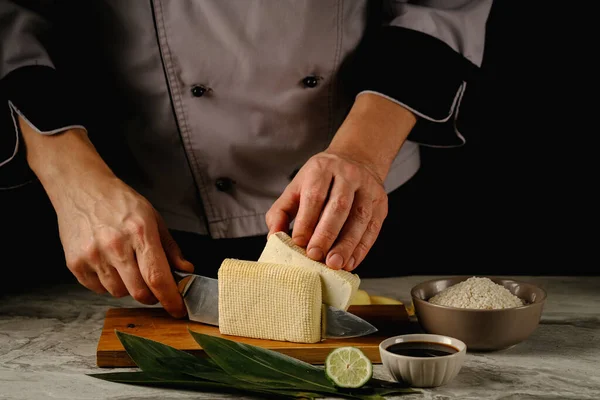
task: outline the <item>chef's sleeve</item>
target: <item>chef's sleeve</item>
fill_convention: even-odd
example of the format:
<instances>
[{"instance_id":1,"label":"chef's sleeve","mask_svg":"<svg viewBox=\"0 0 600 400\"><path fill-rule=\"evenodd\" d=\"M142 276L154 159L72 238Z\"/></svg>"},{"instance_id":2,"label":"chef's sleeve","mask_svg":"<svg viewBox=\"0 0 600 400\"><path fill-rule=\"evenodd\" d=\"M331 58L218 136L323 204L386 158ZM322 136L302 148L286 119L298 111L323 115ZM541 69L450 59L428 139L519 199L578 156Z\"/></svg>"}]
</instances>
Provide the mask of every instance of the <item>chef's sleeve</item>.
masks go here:
<instances>
[{"instance_id":1,"label":"chef's sleeve","mask_svg":"<svg viewBox=\"0 0 600 400\"><path fill-rule=\"evenodd\" d=\"M78 128L84 129L80 107L67 82L54 65L48 50L48 44L52 39L52 14L54 1L40 0L1 0L0 5L0 190L16 188L35 180L35 176L30 169L26 161L24 144L18 122L18 115L30 124L37 133L44 135L57 134L69 129Z\"/></svg>"},{"instance_id":2,"label":"chef's sleeve","mask_svg":"<svg viewBox=\"0 0 600 400\"><path fill-rule=\"evenodd\" d=\"M417 124L408 139L432 147L455 147L466 143L456 124L462 100L470 82L478 75L483 59L487 23L493 0L389 0L383 2L378 14L380 22L368 43L357 95L370 92L383 96L413 112L417 117Z\"/></svg>"}]
</instances>

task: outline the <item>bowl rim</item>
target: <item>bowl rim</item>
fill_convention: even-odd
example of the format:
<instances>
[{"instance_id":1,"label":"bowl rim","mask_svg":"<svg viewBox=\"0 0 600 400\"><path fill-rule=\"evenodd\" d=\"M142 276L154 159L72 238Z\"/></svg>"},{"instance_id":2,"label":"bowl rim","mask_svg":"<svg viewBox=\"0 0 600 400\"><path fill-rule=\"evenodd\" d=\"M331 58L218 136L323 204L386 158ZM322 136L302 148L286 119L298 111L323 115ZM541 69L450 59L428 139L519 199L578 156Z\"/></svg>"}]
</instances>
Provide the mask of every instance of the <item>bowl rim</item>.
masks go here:
<instances>
[{"instance_id":1,"label":"bowl rim","mask_svg":"<svg viewBox=\"0 0 600 400\"><path fill-rule=\"evenodd\" d=\"M458 310L466 312L481 312L486 313L509 312L512 310L520 310L534 307L535 306L542 306L545 302L547 298L547 291L541 287L535 284L508 277L489 275L457 275L453 276L449 276L444 278L434 278L418 283L411 288L410 292L412 300L420 303L427 304L427 306L451 311L452 310ZM415 292L420 286L434 282L451 279L462 278L468 279L473 276L485 278L509 281L519 284L523 284L530 285L541 291L542 295L540 301L535 302L516 307L497 309L480 309L468 308L454 307L435 304L416 296Z\"/></svg>"},{"instance_id":2,"label":"bowl rim","mask_svg":"<svg viewBox=\"0 0 600 400\"><path fill-rule=\"evenodd\" d=\"M465 342L457 338L446 335L439 334L423 333L413 333L411 334L404 334L392 336L385 339L379 343L379 348L380 352L385 353L390 356L408 360L431 360L431 362L438 360L442 357L423 357L409 356L397 354L390 352L382 345L387 342L395 340L401 338L407 338L419 336L424 336L442 338L447 338L458 342L462 345L462 349L460 349L455 353L445 356L444 355L442 359L459 358L462 354L466 354L467 350L467 346ZM438 341L435 341L437 343L446 344ZM413 340L416 341L423 341L421 340ZM410 340L406 341L410 343Z\"/></svg>"}]
</instances>

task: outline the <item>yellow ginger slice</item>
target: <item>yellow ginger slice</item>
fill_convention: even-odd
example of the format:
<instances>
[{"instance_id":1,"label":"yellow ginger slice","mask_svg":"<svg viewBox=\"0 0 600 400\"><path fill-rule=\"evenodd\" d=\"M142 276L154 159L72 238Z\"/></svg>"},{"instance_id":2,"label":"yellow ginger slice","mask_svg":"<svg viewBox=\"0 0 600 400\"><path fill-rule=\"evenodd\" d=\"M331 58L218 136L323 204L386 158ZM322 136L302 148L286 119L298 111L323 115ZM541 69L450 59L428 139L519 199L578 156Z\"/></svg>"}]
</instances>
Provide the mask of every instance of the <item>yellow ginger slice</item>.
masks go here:
<instances>
[{"instance_id":1,"label":"yellow ginger slice","mask_svg":"<svg viewBox=\"0 0 600 400\"><path fill-rule=\"evenodd\" d=\"M268 240L266 245L261 254L258 261L263 262L274 263L307 268L318 272L322 280L323 296L323 303L337 308L343 310L347 310L351 303L360 285L360 279L358 275L344 270L335 270L331 269L324 264L313 260L306 255L305 249L294 244L290 236L283 232L278 232L271 235Z\"/></svg>"},{"instance_id":2,"label":"yellow ginger slice","mask_svg":"<svg viewBox=\"0 0 600 400\"><path fill-rule=\"evenodd\" d=\"M219 298L219 329L222 334L262 339L303 343L315 343L321 341L322 301L322 292L319 274L312 270L300 267L291 267L277 264L231 259L224 259L218 272Z\"/></svg>"},{"instance_id":3,"label":"yellow ginger slice","mask_svg":"<svg viewBox=\"0 0 600 400\"><path fill-rule=\"evenodd\" d=\"M371 304L371 298L368 293L364 290L358 289L351 302L351 305L367 305Z\"/></svg>"},{"instance_id":4,"label":"yellow ginger slice","mask_svg":"<svg viewBox=\"0 0 600 400\"><path fill-rule=\"evenodd\" d=\"M399 305L404 304L400 301L396 299L388 297L375 295L371 295L370 298L372 304L383 304L392 305L394 304Z\"/></svg>"}]
</instances>

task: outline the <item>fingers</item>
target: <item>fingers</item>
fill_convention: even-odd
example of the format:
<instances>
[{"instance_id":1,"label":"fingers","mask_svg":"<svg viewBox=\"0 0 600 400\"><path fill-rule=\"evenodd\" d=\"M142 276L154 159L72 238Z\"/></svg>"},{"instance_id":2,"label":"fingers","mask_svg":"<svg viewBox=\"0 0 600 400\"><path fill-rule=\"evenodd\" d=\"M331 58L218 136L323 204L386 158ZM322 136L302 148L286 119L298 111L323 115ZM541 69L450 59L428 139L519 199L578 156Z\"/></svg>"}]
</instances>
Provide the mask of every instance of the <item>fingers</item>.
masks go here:
<instances>
[{"instance_id":1,"label":"fingers","mask_svg":"<svg viewBox=\"0 0 600 400\"><path fill-rule=\"evenodd\" d=\"M295 217L299 209L300 197L295 183L291 183L284 191L280 197L275 201L269 210L266 215L266 223L269 230L267 237L276 232L288 232L291 222Z\"/></svg>"},{"instance_id":2,"label":"fingers","mask_svg":"<svg viewBox=\"0 0 600 400\"><path fill-rule=\"evenodd\" d=\"M326 264L333 269L339 269L343 268L351 270L357 265L356 260L354 256L355 250L359 245L372 218L373 206L371 195L364 190L359 190L355 195L353 203L347 219L335 243L329 252L326 259Z\"/></svg>"},{"instance_id":3,"label":"fingers","mask_svg":"<svg viewBox=\"0 0 600 400\"><path fill-rule=\"evenodd\" d=\"M84 248L78 248L74 251L66 252L67 265L83 286L98 293L108 292L115 297L122 297L129 294L138 301L144 304L155 304L158 300L168 313L177 318L186 316L186 309L173 277L167 256L163 247L163 242L174 267L191 272L194 266L184 260L178 247L160 219L152 217L151 212L146 216L129 217L123 230L107 229L97 233L91 243ZM163 236L159 234L159 223L163 224L161 228Z\"/></svg>"},{"instance_id":4,"label":"fingers","mask_svg":"<svg viewBox=\"0 0 600 400\"><path fill-rule=\"evenodd\" d=\"M114 252L109 254L108 263L112 270L116 270L128 293L137 301L143 304L150 305L156 304L158 300L150 290L143 279L136 261L133 250L130 244L123 243L123 248L118 252Z\"/></svg>"},{"instance_id":5,"label":"fingers","mask_svg":"<svg viewBox=\"0 0 600 400\"><path fill-rule=\"evenodd\" d=\"M107 289L103 286L98 277L95 271L88 265L84 262L78 265L73 264L68 262L67 264L69 268L80 284L90 290L98 294L102 294L107 292Z\"/></svg>"},{"instance_id":6,"label":"fingers","mask_svg":"<svg viewBox=\"0 0 600 400\"><path fill-rule=\"evenodd\" d=\"M134 227L137 232L138 238L134 246L139 267L142 277L151 291L161 304L166 311L174 317L181 318L186 315L186 310L181 296L179 293L165 253L162 246L157 223L150 222Z\"/></svg>"},{"instance_id":7,"label":"fingers","mask_svg":"<svg viewBox=\"0 0 600 400\"><path fill-rule=\"evenodd\" d=\"M114 230L108 230L97 234L97 246L101 254L100 260L93 266L99 279L107 290L115 297L122 297L128 294L133 298L143 304L155 304L157 300L145 283L139 271L132 246L132 241L129 236L125 233Z\"/></svg>"},{"instance_id":8,"label":"fingers","mask_svg":"<svg viewBox=\"0 0 600 400\"><path fill-rule=\"evenodd\" d=\"M295 244L302 247L307 247L307 253L312 259L321 260L326 253L317 246L312 248L308 247L316 227L329 194L329 190L331 186L332 176L330 172L321 171L321 174L311 174L307 175L302 185L299 202L299 206L292 234L292 238ZM319 240L314 244L320 244ZM327 232L321 233L326 234Z\"/></svg>"},{"instance_id":9,"label":"fingers","mask_svg":"<svg viewBox=\"0 0 600 400\"><path fill-rule=\"evenodd\" d=\"M99 235L93 243L74 260L68 262L68 266L82 285L97 293L104 293L108 291L111 295L118 298L130 295L136 300L143 304L155 304L157 301L146 285L139 272L130 243L123 238L111 232Z\"/></svg>"},{"instance_id":10,"label":"fingers","mask_svg":"<svg viewBox=\"0 0 600 400\"><path fill-rule=\"evenodd\" d=\"M192 263L184 259L183 255L180 248L174 240L162 218L156 211L155 212L161 243L168 261L171 266L176 269L184 272L193 273L195 268Z\"/></svg>"},{"instance_id":11,"label":"fingers","mask_svg":"<svg viewBox=\"0 0 600 400\"><path fill-rule=\"evenodd\" d=\"M332 268L339 269L343 267L347 261L338 253L332 254L328 254L331 248L347 220L354 201L355 193L355 189L351 183L341 177L337 176L334 180L329 198L314 232L307 247L307 254L310 258L321 261L327 254L326 263Z\"/></svg>"},{"instance_id":12,"label":"fingers","mask_svg":"<svg viewBox=\"0 0 600 400\"><path fill-rule=\"evenodd\" d=\"M116 269L111 266L105 264L99 267L96 267L96 272L99 279L102 284L113 297L119 298L127 296L129 293L119 274Z\"/></svg>"},{"instance_id":13,"label":"fingers","mask_svg":"<svg viewBox=\"0 0 600 400\"><path fill-rule=\"evenodd\" d=\"M65 256L68 268L83 286L99 294L107 292L116 297L122 297L127 295L127 291L125 287L118 277L113 275L110 270L101 268L105 263L98 246L94 243L77 252L66 252Z\"/></svg>"},{"instance_id":14,"label":"fingers","mask_svg":"<svg viewBox=\"0 0 600 400\"><path fill-rule=\"evenodd\" d=\"M363 261L375 242L381 230L382 225L387 215L388 210L387 195L373 203L373 209L371 218L361 239L354 250L351 258L354 258L355 261L353 265L347 265L343 268L348 271L352 271Z\"/></svg>"}]
</instances>

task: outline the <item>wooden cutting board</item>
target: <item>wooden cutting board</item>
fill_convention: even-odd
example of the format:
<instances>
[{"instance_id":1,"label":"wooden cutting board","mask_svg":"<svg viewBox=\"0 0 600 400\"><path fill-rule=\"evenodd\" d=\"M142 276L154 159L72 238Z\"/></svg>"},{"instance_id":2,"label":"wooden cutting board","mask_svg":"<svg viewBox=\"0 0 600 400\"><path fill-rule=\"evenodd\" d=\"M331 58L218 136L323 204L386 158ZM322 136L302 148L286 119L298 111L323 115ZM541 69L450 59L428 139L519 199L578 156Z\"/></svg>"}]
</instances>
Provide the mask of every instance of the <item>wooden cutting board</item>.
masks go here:
<instances>
[{"instance_id":1,"label":"wooden cutting board","mask_svg":"<svg viewBox=\"0 0 600 400\"><path fill-rule=\"evenodd\" d=\"M98 367L136 367L115 334L115 330L132 334L156 341L199 356L203 355L203 350L192 338L187 329L200 333L213 335L277 351L313 364L323 364L326 357L332 349L342 346L354 346L360 348L373 363L381 363L378 345L387 337L407 333L410 328L410 322L404 305L362 305L350 307L348 311L368 321L380 330L372 335L350 339L329 339L313 344L296 343L256 339L224 335L219 334L219 328L187 320L178 320L171 317L161 308L112 308L107 311L102 332L98 343L96 356Z\"/></svg>"}]
</instances>

